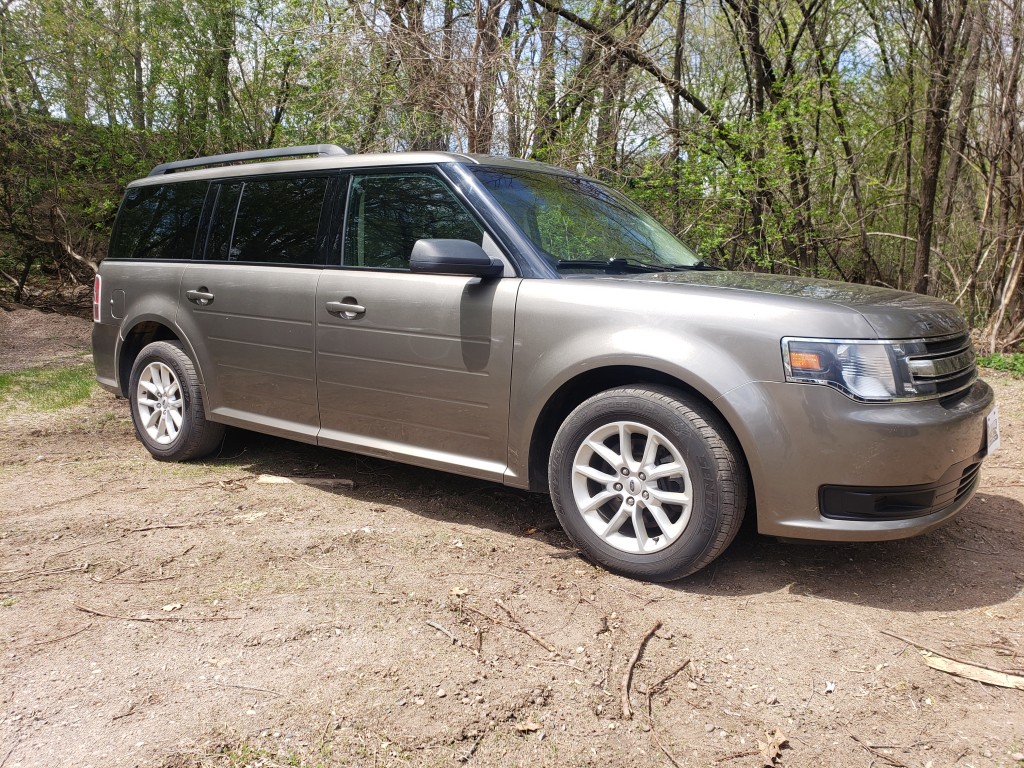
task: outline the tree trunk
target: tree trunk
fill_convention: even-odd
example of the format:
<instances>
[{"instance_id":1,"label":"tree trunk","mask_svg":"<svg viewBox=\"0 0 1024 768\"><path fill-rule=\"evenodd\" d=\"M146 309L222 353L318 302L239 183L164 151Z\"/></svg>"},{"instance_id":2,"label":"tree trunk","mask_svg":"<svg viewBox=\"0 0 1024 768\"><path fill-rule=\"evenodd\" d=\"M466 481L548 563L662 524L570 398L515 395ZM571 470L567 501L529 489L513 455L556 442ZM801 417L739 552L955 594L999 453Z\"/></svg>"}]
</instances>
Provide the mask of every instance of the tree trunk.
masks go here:
<instances>
[{"instance_id":1,"label":"tree trunk","mask_svg":"<svg viewBox=\"0 0 1024 768\"><path fill-rule=\"evenodd\" d=\"M540 12L539 26L540 48L536 91L535 126L532 142L533 157L544 160L545 152L552 144L556 119L556 81L555 40L558 16L554 11L544 10Z\"/></svg>"},{"instance_id":2,"label":"tree trunk","mask_svg":"<svg viewBox=\"0 0 1024 768\"><path fill-rule=\"evenodd\" d=\"M922 0L915 0L925 20L925 34L929 55L928 81L921 161L921 178L918 199L918 215L912 289L919 293L934 293L936 282L931 267L931 257L935 204L956 74L963 57L962 35L966 16L967 0L932 0L925 6Z\"/></svg>"}]
</instances>

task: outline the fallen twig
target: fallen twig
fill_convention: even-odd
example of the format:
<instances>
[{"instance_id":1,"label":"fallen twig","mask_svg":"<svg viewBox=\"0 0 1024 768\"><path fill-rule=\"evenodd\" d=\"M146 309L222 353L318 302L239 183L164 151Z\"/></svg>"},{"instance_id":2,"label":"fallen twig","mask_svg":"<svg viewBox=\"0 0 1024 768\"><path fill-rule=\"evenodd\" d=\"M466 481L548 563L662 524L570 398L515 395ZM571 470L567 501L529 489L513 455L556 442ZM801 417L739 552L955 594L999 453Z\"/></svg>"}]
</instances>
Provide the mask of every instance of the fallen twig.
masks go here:
<instances>
[{"instance_id":1,"label":"fallen twig","mask_svg":"<svg viewBox=\"0 0 1024 768\"><path fill-rule=\"evenodd\" d=\"M42 512L66 504L83 500L107 491L106 485L98 489L91 491L72 497L46 503L31 508L27 511L35 513Z\"/></svg>"},{"instance_id":2,"label":"fallen twig","mask_svg":"<svg viewBox=\"0 0 1024 768\"><path fill-rule=\"evenodd\" d=\"M196 544L191 544L181 552L164 559L159 562L159 567L162 575L162 568L177 559L182 557L195 548Z\"/></svg>"},{"instance_id":3,"label":"fallen twig","mask_svg":"<svg viewBox=\"0 0 1024 768\"><path fill-rule=\"evenodd\" d=\"M719 763L750 756L756 755L760 754L760 750L746 750L732 753L718 758L715 761Z\"/></svg>"},{"instance_id":4,"label":"fallen twig","mask_svg":"<svg viewBox=\"0 0 1024 768\"><path fill-rule=\"evenodd\" d=\"M985 555L995 555L1000 554L996 551L985 551L963 546L957 545L956 548L960 550Z\"/></svg>"},{"instance_id":5,"label":"fallen twig","mask_svg":"<svg viewBox=\"0 0 1024 768\"><path fill-rule=\"evenodd\" d=\"M869 745L851 733L850 738L867 751L876 757L884 761L897 768L910 768L906 764L886 755L877 749Z\"/></svg>"},{"instance_id":6,"label":"fallen twig","mask_svg":"<svg viewBox=\"0 0 1024 768\"><path fill-rule=\"evenodd\" d=\"M179 577L179 574L167 576L139 579L122 580L115 577L102 580L93 580L97 583L104 584L122 584L126 585L133 584L141 584L171 580Z\"/></svg>"},{"instance_id":7,"label":"fallen twig","mask_svg":"<svg viewBox=\"0 0 1024 768\"><path fill-rule=\"evenodd\" d=\"M281 476L262 474L257 478L256 483L275 485L297 484L319 486L327 486L340 487L350 489L354 488L354 481L347 479L322 477L308 476Z\"/></svg>"},{"instance_id":8,"label":"fallen twig","mask_svg":"<svg viewBox=\"0 0 1024 768\"><path fill-rule=\"evenodd\" d=\"M318 570L332 572L343 572L351 570L357 566L357 563L352 563L342 567L320 565L301 558L297 558L301 562L308 567Z\"/></svg>"},{"instance_id":9,"label":"fallen twig","mask_svg":"<svg viewBox=\"0 0 1024 768\"><path fill-rule=\"evenodd\" d=\"M459 762L464 763L469 761L475 753L486 732L482 732L477 737L466 753L459 757Z\"/></svg>"},{"instance_id":10,"label":"fallen twig","mask_svg":"<svg viewBox=\"0 0 1024 768\"><path fill-rule=\"evenodd\" d=\"M691 659L686 659L684 662L671 672L660 680L654 685L650 687L650 693L653 695L662 690L666 684L691 664Z\"/></svg>"},{"instance_id":11,"label":"fallen twig","mask_svg":"<svg viewBox=\"0 0 1024 768\"><path fill-rule=\"evenodd\" d=\"M653 726L651 732L652 737L659 748L665 756L675 768L683 768L683 766L668 750L656 735Z\"/></svg>"},{"instance_id":12,"label":"fallen twig","mask_svg":"<svg viewBox=\"0 0 1024 768\"><path fill-rule=\"evenodd\" d=\"M161 529L175 529L192 527L196 527L202 525L199 523L174 523L170 524L161 524L142 527L138 528L128 529L124 533L132 533L149 531Z\"/></svg>"},{"instance_id":13,"label":"fallen twig","mask_svg":"<svg viewBox=\"0 0 1024 768\"><path fill-rule=\"evenodd\" d=\"M216 681L214 686L240 689L266 693L278 697L283 697L284 694L271 690L262 688L237 684L233 684Z\"/></svg>"},{"instance_id":14,"label":"fallen twig","mask_svg":"<svg viewBox=\"0 0 1024 768\"><path fill-rule=\"evenodd\" d=\"M662 599L660 596L650 597L636 593L611 583L606 583L601 585L610 587L638 599L645 600L647 605Z\"/></svg>"},{"instance_id":15,"label":"fallen twig","mask_svg":"<svg viewBox=\"0 0 1024 768\"><path fill-rule=\"evenodd\" d=\"M572 662L563 661L546 659L542 659L538 662L540 663L565 666L573 669L584 674L586 670L585 670Z\"/></svg>"},{"instance_id":16,"label":"fallen twig","mask_svg":"<svg viewBox=\"0 0 1024 768\"><path fill-rule=\"evenodd\" d=\"M112 722L135 714L135 704L133 703L128 707L126 711L115 715L111 717Z\"/></svg>"},{"instance_id":17,"label":"fallen twig","mask_svg":"<svg viewBox=\"0 0 1024 768\"><path fill-rule=\"evenodd\" d=\"M653 727L653 697L665 691L667 687L667 683L692 663L688 658L685 662L660 680L655 684L647 689L645 696L646 700L647 714L650 719Z\"/></svg>"},{"instance_id":18,"label":"fallen twig","mask_svg":"<svg viewBox=\"0 0 1024 768\"><path fill-rule=\"evenodd\" d=\"M11 754L12 754L20 742L20 739L14 743L6 753L3 758L0 762L0 768L3 768Z\"/></svg>"},{"instance_id":19,"label":"fallen twig","mask_svg":"<svg viewBox=\"0 0 1024 768\"><path fill-rule=\"evenodd\" d=\"M77 604L73 604L74 608L85 613L106 618L140 622L201 622L218 621L239 620L244 617L225 616L213 617L197 617L197 618L174 616L162 617L134 617L130 616L109 614Z\"/></svg>"},{"instance_id":20,"label":"fallen twig","mask_svg":"<svg viewBox=\"0 0 1024 768\"><path fill-rule=\"evenodd\" d=\"M51 638L44 640L26 644L19 648L27 648L40 646L54 643L71 638L85 631L91 627L92 623L91 622L69 634L55 638Z\"/></svg>"},{"instance_id":21,"label":"fallen twig","mask_svg":"<svg viewBox=\"0 0 1024 768\"><path fill-rule=\"evenodd\" d=\"M148 694L143 699L133 702L122 712L112 716L111 720L114 721L136 714L139 706L150 703L154 698L152 694Z\"/></svg>"},{"instance_id":22,"label":"fallen twig","mask_svg":"<svg viewBox=\"0 0 1024 768\"><path fill-rule=\"evenodd\" d=\"M85 548L114 542L120 540L121 536L85 543L73 548L46 556L42 562L41 565L45 566L46 562L52 559L78 551Z\"/></svg>"},{"instance_id":23,"label":"fallen twig","mask_svg":"<svg viewBox=\"0 0 1024 768\"><path fill-rule=\"evenodd\" d=\"M426 624L449 638L453 644L461 644L457 637L450 631L438 623L433 621L427 621Z\"/></svg>"},{"instance_id":24,"label":"fallen twig","mask_svg":"<svg viewBox=\"0 0 1024 768\"><path fill-rule=\"evenodd\" d=\"M4 578L0 579L0 583L9 584L25 580L31 578L46 576L75 571L83 571L88 564L84 564L62 568L35 571L24 573L14 578Z\"/></svg>"},{"instance_id":25,"label":"fallen twig","mask_svg":"<svg viewBox=\"0 0 1024 768\"><path fill-rule=\"evenodd\" d=\"M980 664L960 662L929 651L920 651L922 658L927 666L956 676L999 687L1024 690L1024 676L990 668Z\"/></svg>"},{"instance_id":26,"label":"fallen twig","mask_svg":"<svg viewBox=\"0 0 1024 768\"><path fill-rule=\"evenodd\" d=\"M933 648L885 629L880 629L879 632L886 635L918 648L938 655L942 655L953 660L965 663L973 663L962 660L939 651Z\"/></svg>"},{"instance_id":27,"label":"fallen twig","mask_svg":"<svg viewBox=\"0 0 1024 768\"><path fill-rule=\"evenodd\" d=\"M648 631L641 640L627 666L622 683L622 709L623 719L628 720L632 719L632 711L630 707L629 698L631 682L634 669L648 641L662 625L662 621L658 620Z\"/></svg>"},{"instance_id":28,"label":"fallen twig","mask_svg":"<svg viewBox=\"0 0 1024 768\"><path fill-rule=\"evenodd\" d=\"M325 746L326 746L329 732L334 723L334 716L330 715L321 733L319 749L322 754Z\"/></svg>"},{"instance_id":29,"label":"fallen twig","mask_svg":"<svg viewBox=\"0 0 1024 768\"><path fill-rule=\"evenodd\" d=\"M923 656L925 663L933 668L973 680L1002 687L1024 689L1024 678L1001 669L992 667L976 662L958 658L946 652L942 652L884 629L879 631L884 634L921 649L932 656ZM992 673L990 676L980 673L972 675L970 668L985 672ZM939 662L938 658L952 663L952 665Z\"/></svg>"},{"instance_id":30,"label":"fallen twig","mask_svg":"<svg viewBox=\"0 0 1024 768\"><path fill-rule=\"evenodd\" d=\"M557 653L557 649L550 643L542 638L524 625L516 618L512 612L499 598L494 601L509 617L515 626L513 628L527 635L543 648L551 653Z\"/></svg>"}]
</instances>

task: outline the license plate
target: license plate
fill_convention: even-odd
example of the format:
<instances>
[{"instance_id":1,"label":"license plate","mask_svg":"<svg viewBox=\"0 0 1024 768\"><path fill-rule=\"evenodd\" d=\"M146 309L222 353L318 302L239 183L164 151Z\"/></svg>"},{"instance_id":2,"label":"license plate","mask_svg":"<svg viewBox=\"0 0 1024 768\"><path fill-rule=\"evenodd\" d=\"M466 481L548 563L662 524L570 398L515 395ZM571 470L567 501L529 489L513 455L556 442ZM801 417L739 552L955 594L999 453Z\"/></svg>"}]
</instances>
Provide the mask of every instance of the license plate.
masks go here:
<instances>
[{"instance_id":1,"label":"license plate","mask_svg":"<svg viewBox=\"0 0 1024 768\"><path fill-rule=\"evenodd\" d=\"M990 454L996 451L1000 446L1000 439L998 417L998 407L996 407L988 414L986 423L987 443L987 453Z\"/></svg>"}]
</instances>

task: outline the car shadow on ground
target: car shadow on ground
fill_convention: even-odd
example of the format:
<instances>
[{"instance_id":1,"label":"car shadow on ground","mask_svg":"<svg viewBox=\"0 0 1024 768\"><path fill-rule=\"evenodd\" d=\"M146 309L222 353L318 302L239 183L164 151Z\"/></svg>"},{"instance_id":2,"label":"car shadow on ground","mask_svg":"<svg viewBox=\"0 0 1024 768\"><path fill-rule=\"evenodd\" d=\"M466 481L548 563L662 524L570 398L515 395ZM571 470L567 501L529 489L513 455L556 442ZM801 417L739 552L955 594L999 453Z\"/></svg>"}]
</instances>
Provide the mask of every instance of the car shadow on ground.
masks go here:
<instances>
[{"instance_id":1,"label":"car shadow on ground","mask_svg":"<svg viewBox=\"0 0 1024 768\"><path fill-rule=\"evenodd\" d=\"M1021 566L1024 543L1024 505L1015 499L988 494L974 499L953 522L928 534L898 541L855 543L798 543L759 535L747 524L727 551L707 569L674 586L687 592L711 595L749 595L755 599L780 590L785 593L908 612L973 610L999 604L1016 597L1024 587L1024 570ZM998 508L1001 528L994 531L985 521L988 511Z\"/></svg>"},{"instance_id":2,"label":"car shadow on ground","mask_svg":"<svg viewBox=\"0 0 1024 768\"><path fill-rule=\"evenodd\" d=\"M686 579L667 585L669 590L713 596L748 596L755 600L781 592L907 612L968 610L999 604L1016 596L1024 586L1024 571L1020 566L1024 549L1024 505L1015 499L986 493L975 498L954 522L929 534L900 541L869 543L792 543L757 534L749 520L727 551L708 567ZM562 532L546 495L523 492L494 483L232 429L219 455L208 463L236 467L254 475L261 473L345 478L355 482L354 489L324 487L323 491L369 503L397 506L421 517L456 524L469 524L506 534L543 537L559 556L576 558L576 550Z\"/></svg>"}]
</instances>

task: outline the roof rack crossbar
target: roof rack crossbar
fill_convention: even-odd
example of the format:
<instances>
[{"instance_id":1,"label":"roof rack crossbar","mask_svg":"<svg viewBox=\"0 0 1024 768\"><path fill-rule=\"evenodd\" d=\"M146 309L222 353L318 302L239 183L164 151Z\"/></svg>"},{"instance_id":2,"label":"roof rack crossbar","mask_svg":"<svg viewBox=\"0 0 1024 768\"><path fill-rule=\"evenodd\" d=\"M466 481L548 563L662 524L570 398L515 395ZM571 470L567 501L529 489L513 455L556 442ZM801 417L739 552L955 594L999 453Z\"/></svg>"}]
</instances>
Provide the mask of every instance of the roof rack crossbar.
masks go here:
<instances>
[{"instance_id":1,"label":"roof rack crossbar","mask_svg":"<svg viewBox=\"0 0 1024 768\"><path fill-rule=\"evenodd\" d=\"M292 157L306 155L332 156L351 154L345 148L332 144L317 144L230 153L171 162L156 165L147 176L156 176L173 173L185 169L211 165L261 159Z\"/></svg>"}]
</instances>

